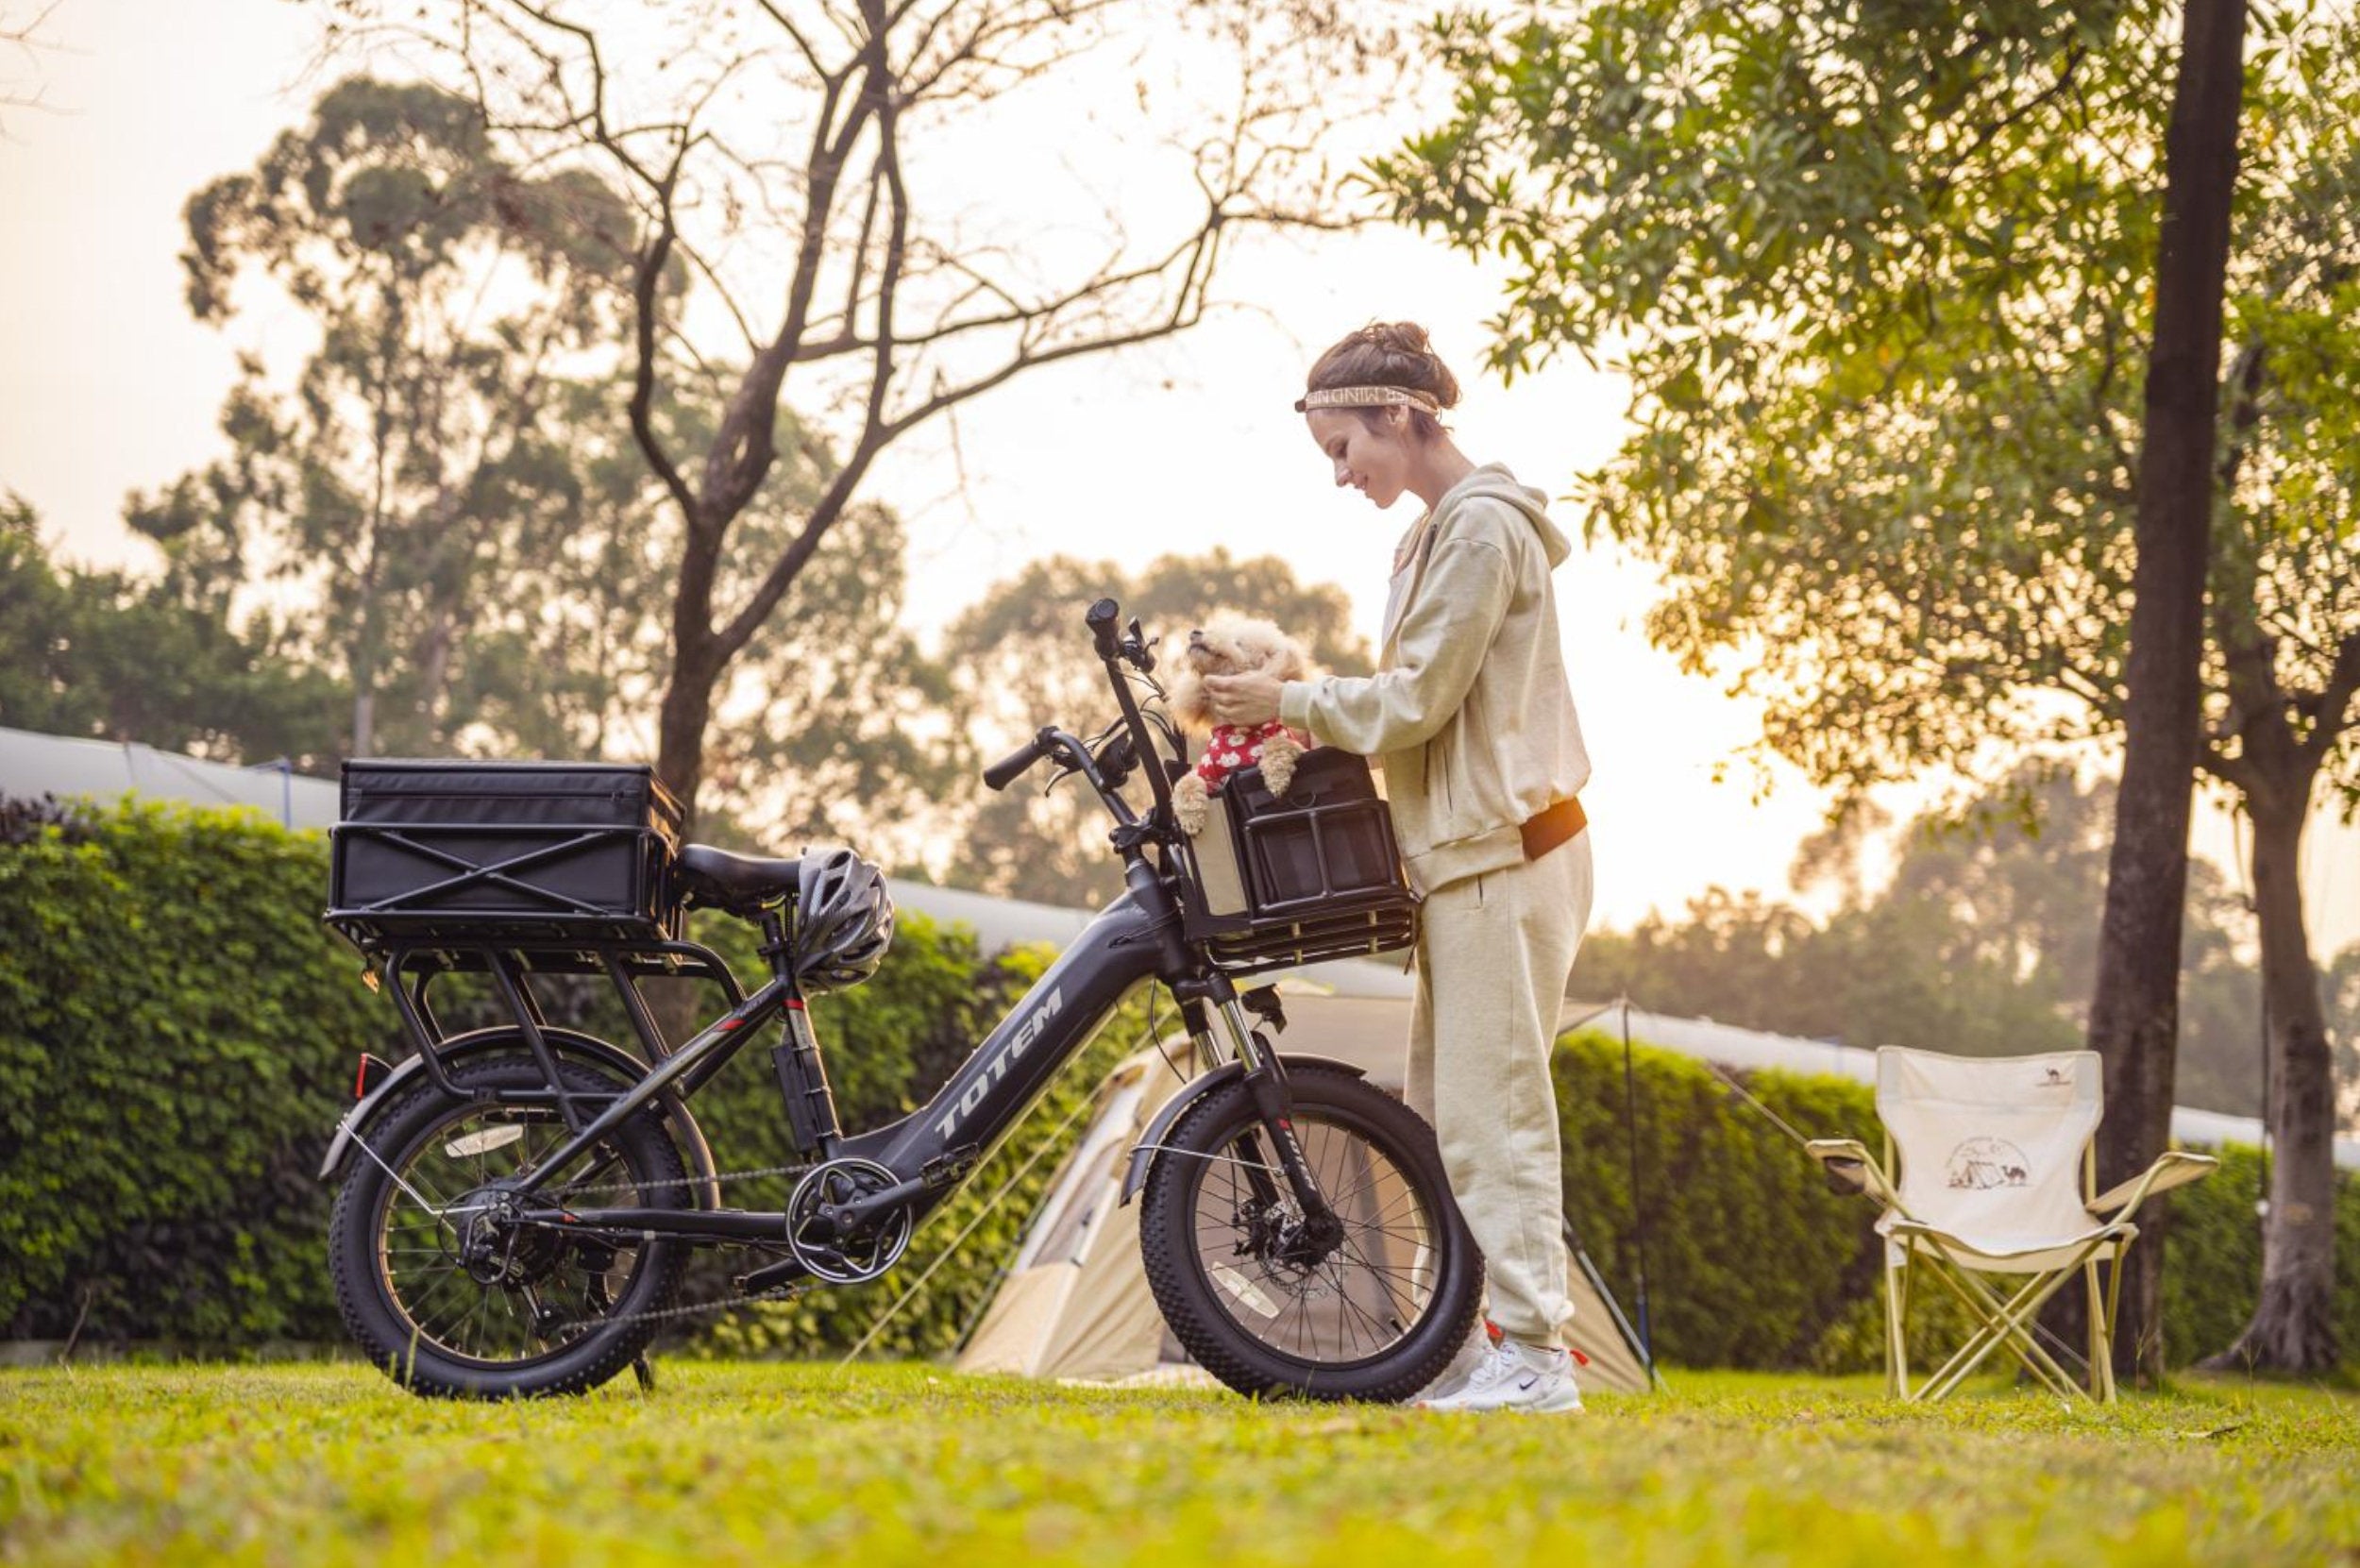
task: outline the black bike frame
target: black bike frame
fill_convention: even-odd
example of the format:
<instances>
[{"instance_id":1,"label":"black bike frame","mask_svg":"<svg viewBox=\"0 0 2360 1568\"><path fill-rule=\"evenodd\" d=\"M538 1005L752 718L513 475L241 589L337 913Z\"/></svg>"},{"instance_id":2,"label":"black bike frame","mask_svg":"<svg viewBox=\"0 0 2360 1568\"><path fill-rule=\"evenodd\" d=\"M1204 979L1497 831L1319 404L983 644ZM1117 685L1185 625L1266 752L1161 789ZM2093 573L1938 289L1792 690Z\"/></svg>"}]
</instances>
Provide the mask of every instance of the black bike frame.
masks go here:
<instances>
[{"instance_id":1,"label":"black bike frame","mask_svg":"<svg viewBox=\"0 0 2360 1568\"><path fill-rule=\"evenodd\" d=\"M666 1050L632 982L631 953L596 951L599 966L617 987L651 1059L650 1071L618 1097L565 1091L525 975L531 953L486 946L470 950L468 966L488 969L547 1079L571 1137L513 1187L528 1198L550 1187L620 1123L666 1098L691 1095L774 1018L784 1015L784 1038L773 1049L791 1127L807 1159L865 1159L891 1173L892 1185L831 1209L833 1223L846 1231L905 1207L914 1225L932 1212L1020 1121L1056 1074L1087 1046L1127 993L1145 981L1162 981L1176 997L1202 1066L1211 1069L1231 1058L1210 1031L1209 1012L1220 1011L1292 1193L1306 1215L1325 1217L1326 1206L1292 1133L1279 1056L1248 1022L1233 980L1184 936L1179 879L1190 873L1177 854L1150 859L1146 846L1171 844L1170 789L1156 747L1117 659L1144 665L1135 628L1130 644L1117 640L1111 601L1102 601L1089 619L1134 747L1155 798L1155 815L1143 822L1104 777L1087 746L1068 733L1045 727L1020 757L1030 763L1053 756L1096 789L1117 824L1111 837L1124 863L1126 893L1102 910L924 1107L893 1123L849 1138L838 1130L820 1053L797 986L788 937L777 911L762 917L771 979L746 996L715 954L681 942L638 956L721 981L733 1005L676 1050ZM783 1212L681 1208L564 1206L525 1210L518 1219L594 1235L672 1236L699 1242L786 1242L788 1216ZM438 1084L454 1088L432 1057L437 1041L422 982L405 991L402 953L386 964L404 1020ZM1271 1167L1249 1160L1248 1180L1265 1198L1278 1194ZM750 1284L794 1269L782 1263L750 1277ZM577 1100L600 1104L585 1121ZM1016 758L993 771L1014 777Z\"/></svg>"},{"instance_id":2,"label":"black bike frame","mask_svg":"<svg viewBox=\"0 0 2360 1568\"><path fill-rule=\"evenodd\" d=\"M1022 1117L1062 1069L1086 1048L1128 992L1143 982L1159 979L1183 995L1201 989L1220 1007L1237 1006L1234 985L1189 953L1180 937L1181 909L1172 890L1143 858L1132 862L1127 893L1101 911L925 1105L896 1122L849 1138L834 1129L830 1110L803 1153L816 1159L862 1158L882 1166L896 1178L894 1187L866 1197L842 1218L847 1224L904 1204L921 1221ZM790 970L779 974L671 1053L514 1185L531 1195L555 1181L617 1125L672 1091L693 1092L773 1019L784 1014L787 1038L778 1050L817 1059L818 1046ZM572 1206L529 1215L575 1229L658 1232L717 1241L784 1238L784 1214ZM793 1121L797 1086L783 1068L781 1087ZM1246 1029L1243 1051L1264 1055ZM1197 1043L1218 1054L1208 1037Z\"/></svg>"}]
</instances>

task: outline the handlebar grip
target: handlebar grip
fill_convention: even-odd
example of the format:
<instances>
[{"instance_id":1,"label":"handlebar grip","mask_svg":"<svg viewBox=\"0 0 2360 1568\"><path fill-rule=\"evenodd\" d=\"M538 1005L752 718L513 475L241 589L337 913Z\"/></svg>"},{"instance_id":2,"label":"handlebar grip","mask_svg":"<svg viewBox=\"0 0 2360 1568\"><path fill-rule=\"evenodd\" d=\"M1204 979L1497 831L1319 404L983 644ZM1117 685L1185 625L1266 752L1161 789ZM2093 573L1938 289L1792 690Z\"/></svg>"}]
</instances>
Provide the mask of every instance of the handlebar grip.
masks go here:
<instances>
[{"instance_id":1,"label":"handlebar grip","mask_svg":"<svg viewBox=\"0 0 2360 1568\"><path fill-rule=\"evenodd\" d=\"M1086 615L1086 623L1093 634L1096 649L1102 658L1111 660L1119 650L1117 624L1121 610L1116 600L1110 598L1104 598L1093 603Z\"/></svg>"},{"instance_id":2,"label":"handlebar grip","mask_svg":"<svg viewBox=\"0 0 2360 1568\"><path fill-rule=\"evenodd\" d=\"M995 792L1003 790L1020 776L1039 761L1047 753L1038 736L984 771L983 778L987 786Z\"/></svg>"}]
</instances>

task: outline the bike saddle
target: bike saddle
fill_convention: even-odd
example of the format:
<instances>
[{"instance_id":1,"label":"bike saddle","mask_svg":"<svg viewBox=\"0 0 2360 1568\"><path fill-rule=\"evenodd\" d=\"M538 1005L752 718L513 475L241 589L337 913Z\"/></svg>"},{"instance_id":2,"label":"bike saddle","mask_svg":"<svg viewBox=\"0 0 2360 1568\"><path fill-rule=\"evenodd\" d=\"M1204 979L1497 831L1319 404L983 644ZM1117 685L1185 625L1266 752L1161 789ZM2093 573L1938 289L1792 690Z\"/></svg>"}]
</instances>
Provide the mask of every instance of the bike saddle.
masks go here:
<instances>
[{"instance_id":1,"label":"bike saddle","mask_svg":"<svg viewBox=\"0 0 2360 1568\"><path fill-rule=\"evenodd\" d=\"M723 906L765 904L794 893L799 885L801 858L767 858L742 855L701 845L683 845L675 862L678 877L685 891L704 902Z\"/></svg>"}]
</instances>

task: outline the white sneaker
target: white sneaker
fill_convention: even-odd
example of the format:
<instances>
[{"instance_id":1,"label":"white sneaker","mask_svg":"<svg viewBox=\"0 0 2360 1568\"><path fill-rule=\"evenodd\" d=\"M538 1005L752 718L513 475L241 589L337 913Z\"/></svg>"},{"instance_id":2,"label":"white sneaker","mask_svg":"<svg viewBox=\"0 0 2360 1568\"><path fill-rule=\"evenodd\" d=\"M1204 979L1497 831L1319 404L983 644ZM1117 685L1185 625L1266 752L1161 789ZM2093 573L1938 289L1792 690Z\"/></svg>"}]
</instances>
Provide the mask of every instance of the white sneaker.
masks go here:
<instances>
[{"instance_id":1,"label":"white sneaker","mask_svg":"<svg viewBox=\"0 0 2360 1568\"><path fill-rule=\"evenodd\" d=\"M1446 1395L1420 1399L1419 1408L1437 1410L1510 1410L1537 1413L1575 1413L1583 1408L1573 1373L1571 1356L1561 1348L1531 1345L1505 1338L1485 1357L1463 1387Z\"/></svg>"},{"instance_id":2,"label":"white sneaker","mask_svg":"<svg viewBox=\"0 0 2360 1568\"><path fill-rule=\"evenodd\" d=\"M1433 1380L1410 1399L1409 1403L1418 1406L1458 1392L1491 1357L1493 1346L1487 1324L1478 1322L1452 1359Z\"/></svg>"}]
</instances>

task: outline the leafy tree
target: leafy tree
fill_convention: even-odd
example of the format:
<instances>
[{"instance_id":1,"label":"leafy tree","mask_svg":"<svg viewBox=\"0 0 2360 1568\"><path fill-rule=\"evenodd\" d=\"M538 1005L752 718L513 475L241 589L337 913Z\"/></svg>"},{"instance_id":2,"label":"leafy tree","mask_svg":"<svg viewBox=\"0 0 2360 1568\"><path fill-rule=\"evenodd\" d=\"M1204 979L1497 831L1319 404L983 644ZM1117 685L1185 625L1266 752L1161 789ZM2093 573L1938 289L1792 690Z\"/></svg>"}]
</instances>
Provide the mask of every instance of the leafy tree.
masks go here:
<instances>
[{"instance_id":1,"label":"leafy tree","mask_svg":"<svg viewBox=\"0 0 2360 1568\"><path fill-rule=\"evenodd\" d=\"M490 607L527 601L533 565L557 548L575 486L565 430L552 420L568 376L615 334L616 281L632 244L632 215L613 194L582 170L529 171L499 158L473 103L430 86L354 77L324 93L308 126L282 133L253 170L213 181L187 204L189 304L199 320L221 323L235 312L233 286L250 270L269 275L319 324L321 339L287 397L275 393L261 361L249 355L222 414L231 457L134 505L132 523L160 539L193 538L186 552L227 575L281 573L312 591L303 631L320 659L350 682L354 752L447 750L466 719L451 699L468 684L474 626Z\"/></svg>"},{"instance_id":2,"label":"leafy tree","mask_svg":"<svg viewBox=\"0 0 2360 1568\"><path fill-rule=\"evenodd\" d=\"M228 761L287 758L300 767L321 767L340 748L335 717L343 692L327 675L286 657L278 626L262 615L233 625L226 599L194 597L171 577L143 583L123 573L83 571L50 560L31 507L12 495L0 497L0 724L53 733L139 743Z\"/></svg>"},{"instance_id":3,"label":"leafy tree","mask_svg":"<svg viewBox=\"0 0 2360 1568\"><path fill-rule=\"evenodd\" d=\"M601 20L563 0L337 0L337 27L369 40L390 29L426 40L524 162L597 170L628 193L636 215L628 274L635 444L682 520L669 596L671 654L659 713L658 768L693 803L736 664L801 582L821 543L851 510L877 458L915 430L1031 370L1184 332L1204 315L1226 239L1262 226L1328 224L1314 133L1336 109L1340 76L1367 41L1328 8L1289 0L1241 0L1173 13L1116 0L694 1ZM1087 237L1075 243L1042 193L1072 174L1020 133L1010 140L998 180L929 181L930 158L1001 133L1051 86L1086 94L1109 79L1092 48L1119 37L1119 24L1167 29L1195 85L1172 95L1188 103L1213 81L1228 103L1179 125L1156 120L1162 80L1120 81L1102 108L1109 129L1171 130L1178 146L1138 160L1121 192L1085 190ZM722 591L723 562L776 461L778 411L787 399L834 414L840 464L779 537L750 592ZM724 413L694 441L666 435L656 411L682 380L709 380ZM698 303L666 286L676 267L699 278ZM1106 215L1119 209L1147 228L1138 239Z\"/></svg>"},{"instance_id":4,"label":"leafy tree","mask_svg":"<svg viewBox=\"0 0 2360 1568\"><path fill-rule=\"evenodd\" d=\"M1202 557L1161 556L1135 577L1110 563L1085 563L1063 555L1041 560L996 586L951 625L943 654L957 695L954 703L977 756L988 761L1014 750L1044 724L1054 723L1087 738L1115 716L1115 701L1081 622L1085 611L1096 599L1112 596L1161 641L1167 657L1178 649L1188 629L1216 608L1266 616L1302 641L1317 666L1348 673L1370 667L1372 654L1350 628L1350 599L1333 584L1301 584L1284 561L1269 556L1239 560L1219 549ZM982 788L971 769L965 774L964 831L948 872L951 883L1012 897L1065 905L1098 905L1110 890L1104 813L1086 785L1070 781L1045 794L1046 768L996 796ZM1144 805L1146 784L1134 778L1134 805Z\"/></svg>"},{"instance_id":5,"label":"leafy tree","mask_svg":"<svg viewBox=\"0 0 2360 1568\"><path fill-rule=\"evenodd\" d=\"M2289 5L2261 15L2246 170L2237 161L2245 7L2197 0L2173 15L2159 3L1727 8L1656 0L1544 15L1502 37L1467 19L1443 33L1462 91L1456 117L1374 171L1404 214L1516 262L1494 356L1511 373L1559 349L1626 346L1639 431L1587 489L1603 525L1664 563L1671 590L1651 629L1695 669L1746 649L1745 683L1770 702L1766 744L1846 786L1947 765L1983 778L2018 746L2120 735L2128 742L2089 1038L2108 1058L2107 1175L2142 1166L2161 1141L2169 1104L2189 780L2198 762L2200 711L2225 712L2219 645L2206 663L2200 601L2209 560L2216 603L2253 579L2224 573L2238 530L2211 528L2216 485L2246 506L2261 477L2216 464L2221 269L2230 267L2234 327L2255 308L2315 322L2341 281L2349 201L2321 211L2309 190L2341 167L2350 18ZM2335 727L2349 701L2334 683L2335 601L2316 574L2296 619L2317 650L2306 700ZM2269 534L2281 558L2351 537L2330 509L2273 507ZM2156 1344L2147 1314L2160 1251L2141 1249L2119 1357ZM2333 450L2334 420L2298 437L2232 411L2231 429L2279 452ZM2313 460L2305 499L2351 489ZM2337 353L2336 333L2288 331L2313 353ZM2224 262L2234 188L2241 248Z\"/></svg>"}]
</instances>

